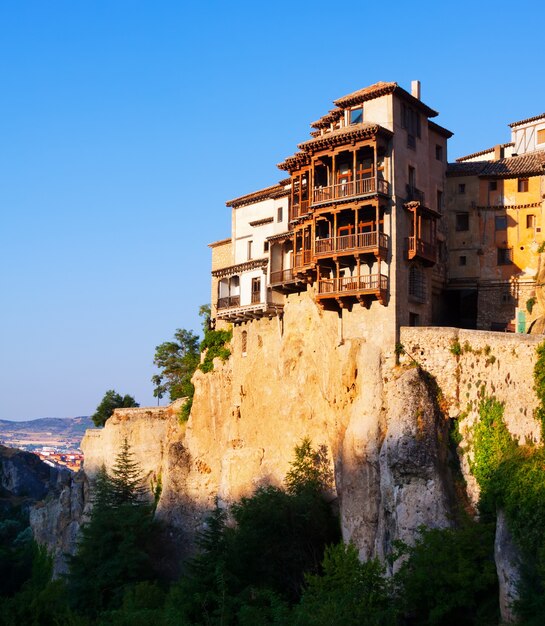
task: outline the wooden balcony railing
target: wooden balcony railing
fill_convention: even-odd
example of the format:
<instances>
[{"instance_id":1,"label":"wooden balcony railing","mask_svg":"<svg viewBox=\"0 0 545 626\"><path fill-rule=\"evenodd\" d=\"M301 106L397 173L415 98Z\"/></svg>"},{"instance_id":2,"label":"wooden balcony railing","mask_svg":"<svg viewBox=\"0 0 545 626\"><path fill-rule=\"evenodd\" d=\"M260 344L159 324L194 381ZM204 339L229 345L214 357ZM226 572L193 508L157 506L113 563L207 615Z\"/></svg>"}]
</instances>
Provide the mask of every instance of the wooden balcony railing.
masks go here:
<instances>
[{"instance_id":1,"label":"wooden balcony railing","mask_svg":"<svg viewBox=\"0 0 545 626\"><path fill-rule=\"evenodd\" d=\"M309 209L309 204L310 206L309 200L303 200L291 206L290 219L295 219L299 217L308 213Z\"/></svg>"},{"instance_id":2,"label":"wooden balcony railing","mask_svg":"<svg viewBox=\"0 0 545 626\"><path fill-rule=\"evenodd\" d=\"M410 260L415 258L419 258L427 262L436 263L437 259L437 246L420 238L414 236L407 238L407 243L408 259Z\"/></svg>"},{"instance_id":3,"label":"wooden balcony railing","mask_svg":"<svg viewBox=\"0 0 545 626\"><path fill-rule=\"evenodd\" d=\"M382 179L378 180L374 178L367 178L323 187L315 187L313 194L313 204L349 197L366 195L375 193L378 189L378 192L387 195L389 194L389 186L388 182Z\"/></svg>"},{"instance_id":4,"label":"wooden balcony railing","mask_svg":"<svg viewBox=\"0 0 545 626\"><path fill-rule=\"evenodd\" d=\"M325 294L371 293L372 294L387 290L387 276L380 274L370 274L372 275L346 276L335 278L328 278L320 279L318 283L318 294Z\"/></svg>"},{"instance_id":5,"label":"wooden balcony railing","mask_svg":"<svg viewBox=\"0 0 545 626\"><path fill-rule=\"evenodd\" d=\"M388 250L389 240L387 235L381 232L373 231L364 233L345 235L324 239L317 239L315 242L315 252L316 256L328 256L334 252L356 250L362 252L367 251L373 251L379 249Z\"/></svg>"},{"instance_id":6,"label":"wooden balcony railing","mask_svg":"<svg viewBox=\"0 0 545 626\"><path fill-rule=\"evenodd\" d=\"M294 279L293 268L281 270L271 272L270 280L271 284L279 284L292 281Z\"/></svg>"},{"instance_id":7,"label":"wooden balcony railing","mask_svg":"<svg viewBox=\"0 0 545 626\"><path fill-rule=\"evenodd\" d=\"M224 297L218 299L217 304L217 309L221 309L240 306L240 295Z\"/></svg>"},{"instance_id":8,"label":"wooden balcony railing","mask_svg":"<svg viewBox=\"0 0 545 626\"><path fill-rule=\"evenodd\" d=\"M302 267L310 264L311 260L311 250L305 250L294 253L294 268Z\"/></svg>"}]
</instances>

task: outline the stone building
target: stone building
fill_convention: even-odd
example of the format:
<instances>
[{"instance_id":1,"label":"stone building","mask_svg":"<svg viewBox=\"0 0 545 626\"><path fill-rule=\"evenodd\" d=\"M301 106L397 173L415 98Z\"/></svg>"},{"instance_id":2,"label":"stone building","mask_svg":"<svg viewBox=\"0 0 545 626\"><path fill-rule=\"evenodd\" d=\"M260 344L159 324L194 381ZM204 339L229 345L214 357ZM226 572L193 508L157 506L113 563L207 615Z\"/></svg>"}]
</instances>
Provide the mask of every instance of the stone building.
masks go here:
<instances>
[{"instance_id":1,"label":"stone building","mask_svg":"<svg viewBox=\"0 0 545 626\"><path fill-rule=\"evenodd\" d=\"M420 100L420 83L414 80L409 94L396 83L377 83L336 100L333 109L311 125L310 138L298 145L298 150L278 166L290 176L276 185L235 199L226 204L233 211L231 239L211 244L213 252L212 312L216 319L238 323L255 317L277 315L290 294L309 290L322 309L337 310L340 317L356 308L362 324L380 324L384 338L394 339L400 325L430 325L439 314L446 275L443 250L445 242L442 214L446 183L447 141L452 133L431 120L439 114Z\"/></svg>"},{"instance_id":2,"label":"stone building","mask_svg":"<svg viewBox=\"0 0 545 626\"><path fill-rule=\"evenodd\" d=\"M545 294L542 298L542 225L545 190L545 114L511 124L511 141L458 159L455 163L447 163L447 141L453 134L432 120L439 114L421 101L419 81L413 81L410 94L394 82L380 82L337 99L329 112L311 124L310 137L298 145L298 150L277 166L290 176L272 186L227 202L232 211L232 236L212 245L212 318L234 323L281 314L289 294L308 292L322 309L337 311L341 320L356 316L358 326L375 329L383 340L397 340L399 326L445 325L490 330L527 332L545 311Z\"/></svg>"},{"instance_id":3,"label":"stone building","mask_svg":"<svg viewBox=\"0 0 545 626\"><path fill-rule=\"evenodd\" d=\"M470 328L527 332L545 311L538 274L543 271L543 215L545 191L545 114L510 124L512 141L460 158L448 167L446 209L448 217L448 291L445 295L450 313L449 324Z\"/></svg>"}]
</instances>

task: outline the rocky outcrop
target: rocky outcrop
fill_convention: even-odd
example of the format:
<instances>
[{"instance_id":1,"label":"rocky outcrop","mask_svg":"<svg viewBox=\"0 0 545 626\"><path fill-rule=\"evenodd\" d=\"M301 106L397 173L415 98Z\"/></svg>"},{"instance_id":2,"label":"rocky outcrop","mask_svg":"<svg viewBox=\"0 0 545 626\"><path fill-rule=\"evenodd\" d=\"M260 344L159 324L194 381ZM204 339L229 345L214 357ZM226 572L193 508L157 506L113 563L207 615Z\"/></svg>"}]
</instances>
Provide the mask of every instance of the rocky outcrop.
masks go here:
<instances>
[{"instance_id":1,"label":"rocky outcrop","mask_svg":"<svg viewBox=\"0 0 545 626\"><path fill-rule=\"evenodd\" d=\"M69 473L68 470L52 467L41 461L39 457L31 453L0 445L0 486L2 490L15 497L26 499L31 503L45 497L57 484L61 483Z\"/></svg>"},{"instance_id":2,"label":"rocky outcrop","mask_svg":"<svg viewBox=\"0 0 545 626\"><path fill-rule=\"evenodd\" d=\"M111 465L122 440L126 436L150 483L161 477L162 491L156 512L184 548L191 547L194 535L217 499L227 505L267 484L281 485L292 461L295 445L308 436L315 447L326 446L334 480L331 497L337 498L344 539L355 542L363 558L386 554L393 539L409 539L419 525L445 526L451 514L444 469L444 422L425 377L415 368L396 368L392 352L385 350L381 338L364 337L358 330L359 310L354 309L344 330L336 312L320 310L309 296L291 296L282 322L277 318L260 320L234 328L231 358L225 362L217 359L212 373L197 372L193 380L196 390L190 419L184 427L177 424L176 409L128 409L116 412L101 431L88 431L83 443L86 471L93 472L102 464ZM242 348L242 333L246 333L244 352Z\"/></svg>"},{"instance_id":3,"label":"rocky outcrop","mask_svg":"<svg viewBox=\"0 0 545 626\"><path fill-rule=\"evenodd\" d=\"M500 510L497 516L496 531L494 549L494 553L499 586L499 601L501 614L503 622L508 623L513 623L517 621L513 610L513 603L518 597L518 593L517 588L520 581L520 552L514 541L511 533L508 527L504 512Z\"/></svg>"},{"instance_id":4,"label":"rocky outcrop","mask_svg":"<svg viewBox=\"0 0 545 626\"><path fill-rule=\"evenodd\" d=\"M39 544L47 546L53 558L53 574L56 578L68 571L67 555L75 554L79 530L90 508L89 499L89 482L85 474L81 471L76 474L67 473L46 499L36 504L30 511L30 524L35 539Z\"/></svg>"}]
</instances>

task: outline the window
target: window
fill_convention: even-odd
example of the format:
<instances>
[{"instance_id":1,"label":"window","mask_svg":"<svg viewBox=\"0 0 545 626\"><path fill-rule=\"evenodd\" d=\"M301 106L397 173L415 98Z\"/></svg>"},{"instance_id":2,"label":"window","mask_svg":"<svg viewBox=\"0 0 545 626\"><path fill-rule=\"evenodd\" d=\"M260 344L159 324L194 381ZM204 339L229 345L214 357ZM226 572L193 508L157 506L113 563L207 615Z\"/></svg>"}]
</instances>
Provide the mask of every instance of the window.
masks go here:
<instances>
[{"instance_id":1,"label":"window","mask_svg":"<svg viewBox=\"0 0 545 626\"><path fill-rule=\"evenodd\" d=\"M508 265L512 263L512 248L497 248L497 265Z\"/></svg>"},{"instance_id":2,"label":"window","mask_svg":"<svg viewBox=\"0 0 545 626\"><path fill-rule=\"evenodd\" d=\"M269 250L269 242L267 241L265 241L263 246L263 250L264 252L268 252Z\"/></svg>"},{"instance_id":3,"label":"window","mask_svg":"<svg viewBox=\"0 0 545 626\"><path fill-rule=\"evenodd\" d=\"M497 189L497 181L490 181L489 184L489 190L492 191L496 191Z\"/></svg>"},{"instance_id":4,"label":"window","mask_svg":"<svg viewBox=\"0 0 545 626\"><path fill-rule=\"evenodd\" d=\"M518 192L527 192L528 190L528 185L529 183L528 178L519 178L518 181Z\"/></svg>"},{"instance_id":5,"label":"window","mask_svg":"<svg viewBox=\"0 0 545 626\"><path fill-rule=\"evenodd\" d=\"M501 215L499 216L495 216L495 229L496 231L505 230L507 229L507 216L505 215Z\"/></svg>"},{"instance_id":6,"label":"window","mask_svg":"<svg viewBox=\"0 0 545 626\"><path fill-rule=\"evenodd\" d=\"M252 278L251 299L251 304L260 303L261 301L261 279L258 277Z\"/></svg>"},{"instance_id":7,"label":"window","mask_svg":"<svg viewBox=\"0 0 545 626\"><path fill-rule=\"evenodd\" d=\"M435 150L435 156L436 160L443 161L443 147L440 145L436 145Z\"/></svg>"},{"instance_id":8,"label":"window","mask_svg":"<svg viewBox=\"0 0 545 626\"><path fill-rule=\"evenodd\" d=\"M466 266L467 264L467 258L465 255L461 255L459 258L459 266Z\"/></svg>"},{"instance_id":9,"label":"window","mask_svg":"<svg viewBox=\"0 0 545 626\"><path fill-rule=\"evenodd\" d=\"M245 329L241 334L241 348L242 356L246 356L247 354L247 332Z\"/></svg>"},{"instance_id":10,"label":"window","mask_svg":"<svg viewBox=\"0 0 545 626\"><path fill-rule=\"evenodd\" d=\"M362 123L363 119L363 109L364 108L360 107L355 109L350 110L350 125Z\"/></svg>"},{"instance_id":11,"label":"window","mask_svg":"<svg viewBox=\"0 0 545 626\"><path fill-rule=\"evenodd\" d=\"M531 229L535 228L536 224L536 216L533 214L528 214L526 217L526 228Z\"/></svg>"},{"instance_id":12,"label":"window","mask_svg":"<svg viewBox=\"0 0 545 626\"><path fill-rule=\"evenodd\" d=\"M416 327L420 325L420 318L419 314L409 312L409 326Z\"/></svg>"},{"instance_id":13,"label":"window","mask_svg":"<svg viewBox=\"0 0 545 626\"><path fill-rule=\"evenodd\" d=\"M537 131L537 143L540 144L545 143L545 128Z\"/></svg>"},{"instance_id":14,"label":"window","mask_svg":"<svg viewBox=\"0 0 545 626\"><path fill-rule=\"evenodd\" d=\"M247 259L250 260L252 259L252 244L253 242L251 240L247 242Z\"/></svg>"},{"instance_id":15,"label":"window","mask_svg":"<svg viewBox=\"0 0 545 626\"><path fill-rule=\"evenodd\" d=\"M464 185L463 183L458 185L458 193L463 194L465 194L465 183Z\"/></svg>"},{"instance_id":16,"label":"window","mask_svg":"<svg viewBox=\"0 0 545 626\"><path fill-rule=\"evenodd\" d=\"M409 270L409 296L420 302L426 302L426 288L424 271L419 266L411 266Z\"/></svg>"},{"instance_id":17,"label":"window","mask_svg":"<svg viewBox=\"0 0 545 626\"><path fill-rule=\"evenodd\" d=\"M436 203L437 201L437 210L438 212L442 212L443 204L443 191L441 190L437 190Z\"/></svg>"},{"instance_id":18,"label":"window","mask_svg":"<svg viewBox=\"0 0 545 626\"><path fill-rule=\"evenodd\" d=\"M283 207L281 206L280 205L277 209L277 222L282 222L283 218Z\"/></svg>"},{"instance_id":19,"label":"window","mask_svg":"<svg viewBox=\"0 0 545 626\"><path fill-rule=\"evenodd\" d=\"M421 125L420 114L405 104L402 104L402 127L407 130L407 146L412 149L416 149L416 137L421 138Z\"/></svg>"},{"instance_id":20,"label":"window","mask_svg":"<svg viewBox=\"0 0 545 626\"><path fill-rule=\"evenodd\" d=\"M465 231L469 230L469 213L460 213L456 214L456 231Z\"/></svg>"}]
</instances>

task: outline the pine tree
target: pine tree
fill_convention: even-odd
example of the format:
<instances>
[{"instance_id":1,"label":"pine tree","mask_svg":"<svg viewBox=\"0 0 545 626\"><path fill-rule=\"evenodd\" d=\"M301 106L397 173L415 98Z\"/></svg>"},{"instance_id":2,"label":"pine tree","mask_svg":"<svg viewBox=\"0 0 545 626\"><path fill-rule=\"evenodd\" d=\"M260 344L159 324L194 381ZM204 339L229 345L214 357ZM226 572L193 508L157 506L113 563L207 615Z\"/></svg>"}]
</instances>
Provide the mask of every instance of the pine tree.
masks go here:
<instances>
[{"instance_id":1,"label":"pine tree","mask_svg":"<svg viewBox=\"0 0 545 626\"><path fill-rule=\"evenodd\" d=\"M82 528L77 553L71 558L68 584L74 608L89 615L95 615L104 610L119 607L125 588L131 584L151 579L152 571L148 548L154 528L152 506L144 499L145 493L140 468L134 460L126 439L114 463L111 476L104 468L97 475L93 490L93 506L89 522Z\"/></svg>"}]
</instances>

